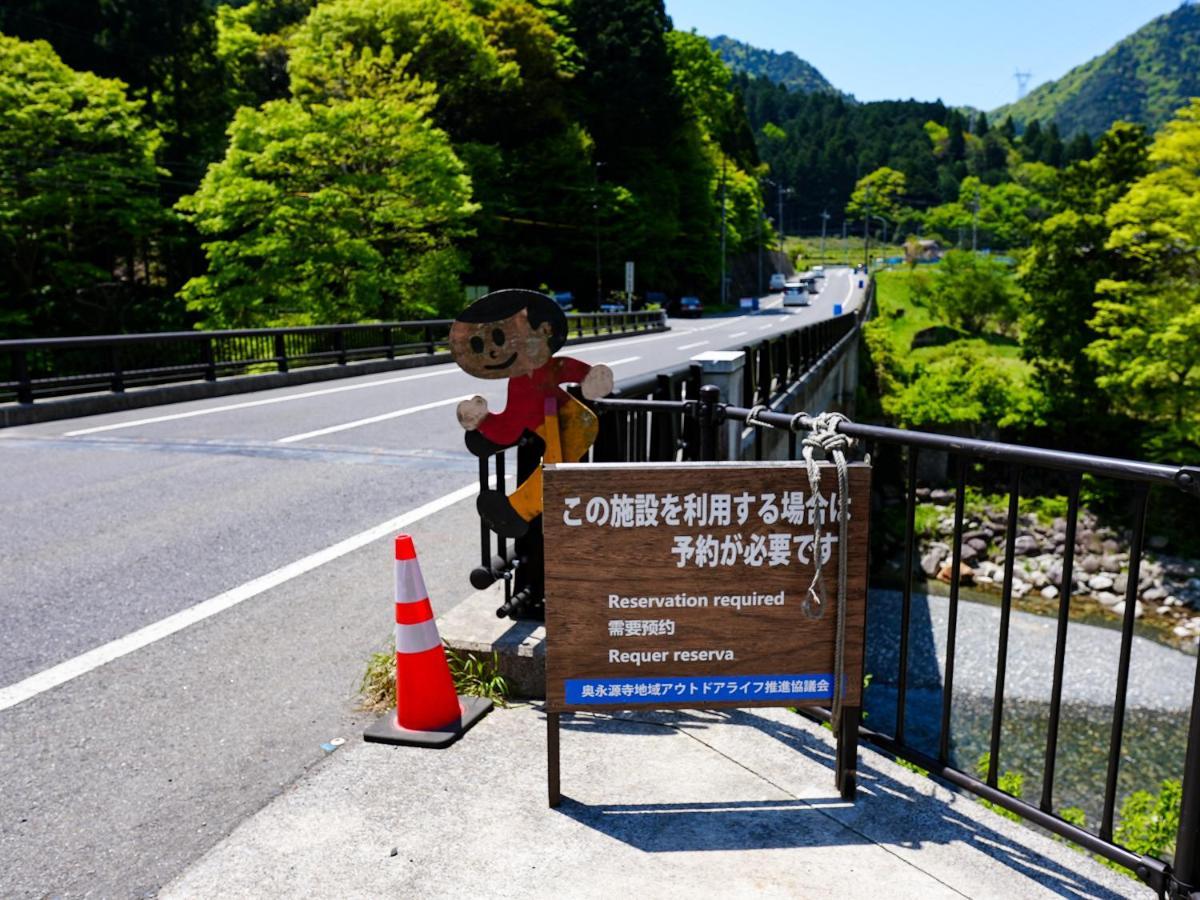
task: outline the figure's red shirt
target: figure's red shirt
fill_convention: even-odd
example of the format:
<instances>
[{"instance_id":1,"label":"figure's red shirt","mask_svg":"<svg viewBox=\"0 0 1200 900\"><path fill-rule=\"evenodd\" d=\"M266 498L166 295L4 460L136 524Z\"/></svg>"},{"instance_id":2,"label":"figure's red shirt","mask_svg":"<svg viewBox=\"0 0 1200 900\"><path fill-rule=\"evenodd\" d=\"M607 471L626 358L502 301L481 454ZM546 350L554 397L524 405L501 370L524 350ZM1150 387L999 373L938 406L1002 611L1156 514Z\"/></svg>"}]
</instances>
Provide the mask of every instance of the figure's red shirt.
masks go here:
<instances>
[{"instance_id":1,"label":"figure's red shirt","mask_svg":"<svg viewBox=\"0 0 1200 900\"><path fill-rule=\"evenodd\" d=\"M487 414L477 429L493 444L508 446L515 444L525 430L533 431L542 425L545 415L545 399L554 398L559 406L569 396L558 386L564 383L581 382L591 369L590 364L568 357L552 357L548 363L528 375L509 379L506 406L502 412Z\"/></svg>"}]
</instances>

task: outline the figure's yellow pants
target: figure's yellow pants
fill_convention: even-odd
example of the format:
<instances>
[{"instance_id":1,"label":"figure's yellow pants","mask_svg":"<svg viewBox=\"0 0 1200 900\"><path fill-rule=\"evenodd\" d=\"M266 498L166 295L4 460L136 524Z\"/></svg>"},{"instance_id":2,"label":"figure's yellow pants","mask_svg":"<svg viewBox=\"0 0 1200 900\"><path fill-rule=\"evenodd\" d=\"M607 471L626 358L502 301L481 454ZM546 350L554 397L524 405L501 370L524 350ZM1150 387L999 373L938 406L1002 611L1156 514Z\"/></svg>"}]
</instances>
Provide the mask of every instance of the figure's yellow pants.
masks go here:
<instances>
[{"instance_id":1,"label":"figure's yellow pants","mask_svg":"<svg viewBox=\"0 0 1200 900\"><path fill-rule=\"evenodd\" d=\"M552 397L546 400L544 423L535 431L545 443L543 462L555 463L564 461L575 462L581 459L594 442L598 433L598 418L589 408L570 396L559 405ZM529 522L542 512L542 468L540 464L534 471L509 497L510 504L522 519Z\"/></svg>"}]
</instances>

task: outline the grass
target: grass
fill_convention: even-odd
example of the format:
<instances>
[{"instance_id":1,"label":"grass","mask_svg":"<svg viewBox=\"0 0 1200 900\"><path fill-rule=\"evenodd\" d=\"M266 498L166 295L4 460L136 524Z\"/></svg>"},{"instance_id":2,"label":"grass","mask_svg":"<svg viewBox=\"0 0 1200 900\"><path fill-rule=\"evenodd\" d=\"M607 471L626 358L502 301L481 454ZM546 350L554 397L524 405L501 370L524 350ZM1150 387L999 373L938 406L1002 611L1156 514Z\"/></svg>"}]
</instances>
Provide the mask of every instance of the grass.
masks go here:
<instances>
[{"instance_id":1,"label":"grass","mask_svg":"<svg viewBox=\"0 0 1200 900\"><path fill-rule=\"evenodd\" d=\"M825 254L821 255L821 240L819 235L809 236L789 237L785 239L784 248L789 257L796 261L797 269L805 269L816 263L831 264L844 264L848 260L851 265L863 263L864 244L861 233L849 236L844 243L839 230L838 235L828 234L825 241ZM872 263L878 258L904 257L904 249L902 245L891 243L881 244L872 238L870 246L870 258Z\"/></svg>"},{"instance_id":2,"label":"grass","mask_svg":"<svg viewBox=\"0 0 1200 900\"><path fill-rule=\"evenodd\" d=\"M493 653L490 660L454 650L446 646L445 654L457 694L484 697L501 706L507 706L509 686L498 670L499 663L497 654ZM396 672L394 651L372 653L359 686L360 701L357 709L378 713L386 712L395 707Z\"/></svg>"}]
</instances>

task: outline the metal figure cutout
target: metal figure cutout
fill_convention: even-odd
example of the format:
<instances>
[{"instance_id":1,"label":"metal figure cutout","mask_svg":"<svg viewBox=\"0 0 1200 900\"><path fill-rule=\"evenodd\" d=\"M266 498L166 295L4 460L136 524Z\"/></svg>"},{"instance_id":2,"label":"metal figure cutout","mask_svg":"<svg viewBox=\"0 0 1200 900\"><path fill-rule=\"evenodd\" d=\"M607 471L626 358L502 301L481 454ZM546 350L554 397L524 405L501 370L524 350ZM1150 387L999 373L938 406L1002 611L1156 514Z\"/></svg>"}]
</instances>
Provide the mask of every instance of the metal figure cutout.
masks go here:
<instances>
[{"instance_id":1,"label":"metal figure cutout","mask_svg":"<svg viewBox=\"0 0 1200 900\"><path fill-rule=\"evenodd\" d=\"M579 461L598 436L598 420L594 412L564 391L561 384L579 382L585 399L597 399L610 393L614 384L611 369L603 365L592 366L580 360L552 355L566 343L567 319L560 307L550 297L534 291L510 289L492 292L473 303L456 318L449 335L451 355L464 372L483 379L509 379L506 406L501 412L489 411L485 398L477 395L458 404L456 417L467 432L466 443L480 457L515 445L526 431L534 433L544 442L543 462ZM477 500L479 514L497 534L507 538L521 538L542 510L542 470L540 465L508 496L501 490L483 490Z\"/></svg>"}]
</instances>

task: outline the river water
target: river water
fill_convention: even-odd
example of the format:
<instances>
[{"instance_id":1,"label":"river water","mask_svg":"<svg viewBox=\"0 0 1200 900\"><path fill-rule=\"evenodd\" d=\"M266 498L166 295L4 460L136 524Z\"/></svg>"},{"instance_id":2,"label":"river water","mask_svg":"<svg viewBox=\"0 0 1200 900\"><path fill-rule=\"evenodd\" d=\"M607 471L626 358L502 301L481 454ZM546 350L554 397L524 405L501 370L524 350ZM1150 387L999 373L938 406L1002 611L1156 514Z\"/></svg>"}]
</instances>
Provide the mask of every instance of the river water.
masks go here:
<instances>
[{"instance_id":1,"label":"river water","mask_svg":"<svg viewBox=\"0 0 1200 900\"><path fill-rule=\"evenodd\" d=\"M1120 640L1120 631L1074 620L1069 624L1053 800L1054 812L1073 805L1084 810L1090 830L1099 827L1108 759ZM1116 807L1135 789L1156 792L1162 779L1182 777L1187 727L1197 658L1142 636L1134 636ZM1011 617L1000 749L1000 771L1020 772L1024 777L1023 799L1036 805L1041 797L1056 626L1056 619L1014 610ZM989 749L1001 611L996 605L963 600L959 606L950 732L952 765L974 775L978 758ZM914 593L910 618L907 703L905 713L907 743L937 757L944 681L949 599ZM866 670L873 676L864 701L868 727L889 734L895 733L901 600L899 591L871 590L869 602Z\"/></svg>"}]
</instances>

